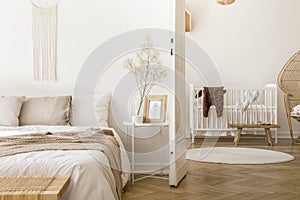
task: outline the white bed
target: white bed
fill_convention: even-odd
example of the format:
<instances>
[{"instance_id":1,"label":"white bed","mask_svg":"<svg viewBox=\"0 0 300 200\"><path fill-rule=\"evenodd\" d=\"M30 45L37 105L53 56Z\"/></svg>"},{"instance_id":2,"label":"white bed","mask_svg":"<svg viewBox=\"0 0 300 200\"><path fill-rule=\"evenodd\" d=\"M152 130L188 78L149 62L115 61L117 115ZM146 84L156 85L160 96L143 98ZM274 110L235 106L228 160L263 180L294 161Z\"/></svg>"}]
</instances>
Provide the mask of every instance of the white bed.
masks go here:
<instances>
[{"instance_id":1,"label":"white bed","mask_svg":"<svg viewBox=\"0 0 300 200\"><path fill-rule=\"evenodd\" d=\"M63 196L61 200L112 200L117 199L116 189L114 177L110 168L108 159L104 153L100 151L88 150L89 151L79 150L72 150L70 151L45 151L25 153L4 157L0 157L0 176L34 175L71 175L71 181L69 186ZM83 131L89 127L52 126L31 126L9 127L0 126L0 137L16 135L30 134L38 132L62 132ZM119 136L113 129L105 128L113 131L115 137L120 145L121 150L122 176L122 185L124 187L129 177L130 166L126 152Z\"/></svg>"}]
</instances>

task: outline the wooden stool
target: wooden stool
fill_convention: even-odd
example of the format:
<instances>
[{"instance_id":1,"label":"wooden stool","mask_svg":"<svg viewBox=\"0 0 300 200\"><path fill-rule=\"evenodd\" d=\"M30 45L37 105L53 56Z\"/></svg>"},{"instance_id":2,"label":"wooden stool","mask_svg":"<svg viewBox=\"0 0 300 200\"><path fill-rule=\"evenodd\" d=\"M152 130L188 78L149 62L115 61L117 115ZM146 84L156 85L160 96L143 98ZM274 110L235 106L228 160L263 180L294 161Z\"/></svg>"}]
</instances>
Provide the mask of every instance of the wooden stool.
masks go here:
<instances>
[{"instance_id":1,"label":"wooden stool","mask_svg":"<svg viewBox=\"0 0 300 200\"><path fill-rule=\"evenodd\" d=\"M245 128L263 128L265 129L265 133L267 137L268 141L268 144L272 146L274 145L271 132L270 129L273 128L280 128L280 126L276 124L229 124L227 125L231 128L237 128L237 134L235 135L234 142L232 142L236 145L234 146L238 146L240 137L241 137L242 129Z\"/></svg>"},{"instance_id":2,"label":"wooden stool","mask_svg":"<svg viewBox=\"0 0 300 200\"><path fill-rule=\"evenodd\" d=\"M70 176L65 177L59 176L19 176L17 177L5 176L0 178L0 200L60 200L60 199L67 187L70 181Z\"/></svg>"}]
</instances>

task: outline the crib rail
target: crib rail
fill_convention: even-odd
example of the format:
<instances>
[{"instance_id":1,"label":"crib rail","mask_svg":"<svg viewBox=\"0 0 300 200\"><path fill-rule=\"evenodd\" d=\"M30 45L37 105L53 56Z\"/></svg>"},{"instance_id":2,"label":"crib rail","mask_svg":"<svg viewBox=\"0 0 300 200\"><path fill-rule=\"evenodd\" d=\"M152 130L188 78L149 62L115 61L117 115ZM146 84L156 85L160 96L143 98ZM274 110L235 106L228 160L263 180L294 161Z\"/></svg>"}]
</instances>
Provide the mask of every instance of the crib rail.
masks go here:
<instances>
[{"instance_id":1,"label":"crib rail","mask_svg":"<svg viewBox=\"0 0 300 200\"><path fill-rule=\"evenodd\" d=\"M272 84L267 84L264 88L242 89L231 89L226 88L226 93L224 94L224 98L223 115L218 118L217 116L215 107L213 106L210 107L209 113L207 118L203 116L203 96L200 98L195 98L196 94L197 94L204 89L201 87L196 87L191 84L190 97L190 125L192 140L194 143L194 138L197 133L214 132L214 131L227 133L233 131L233 129L229 128L227 124L254 124L260 122L264 123L277 124L277 89L276 85ZM259 93L256 99L245 106L243 106L243 102L246 102L248 96L255 93ZM260 130L254 129L249 131L257 132ZM275 137L277 143L277 130L273 130L276 131Z\"/></svg>"}]
</instances>

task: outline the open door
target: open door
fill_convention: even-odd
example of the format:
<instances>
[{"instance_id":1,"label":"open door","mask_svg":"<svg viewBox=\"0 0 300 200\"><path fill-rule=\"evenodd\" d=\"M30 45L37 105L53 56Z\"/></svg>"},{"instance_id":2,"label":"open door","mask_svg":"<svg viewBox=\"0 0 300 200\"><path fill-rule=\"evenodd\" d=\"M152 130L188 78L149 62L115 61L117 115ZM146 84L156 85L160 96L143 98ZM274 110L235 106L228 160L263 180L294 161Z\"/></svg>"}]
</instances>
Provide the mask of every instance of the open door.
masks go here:
<instances>
[{"instance_id":1,"label":"open door","mask_svg":"<svg viewBox=\"0 0 300 200\"><path fill-rule=\"evenodd\" d=\"M173 29L176 32L171 42L174 54L173 55L173 64L175 71L176 75L174 75L174 86L175 96L172 100L174 117L170 125L170 158L171 164L169 170L169 184L176 187L179 183L186 175L186 162L185 155L186 145L185 132L188 131L188 119L187 110L188 108L186 98L186 90L185 86L186 84L184 79L185 75L185 38L182 36L185 32L185 0L175 0L173 4Z\"/></svg>"}]
</instances>

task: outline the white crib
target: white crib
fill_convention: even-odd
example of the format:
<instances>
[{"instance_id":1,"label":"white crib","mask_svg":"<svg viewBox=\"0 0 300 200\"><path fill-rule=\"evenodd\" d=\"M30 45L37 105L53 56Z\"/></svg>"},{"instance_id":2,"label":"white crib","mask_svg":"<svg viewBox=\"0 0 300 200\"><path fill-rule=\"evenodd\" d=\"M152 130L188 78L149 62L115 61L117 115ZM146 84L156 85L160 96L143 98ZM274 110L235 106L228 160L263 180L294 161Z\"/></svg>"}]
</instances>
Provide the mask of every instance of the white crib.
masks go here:
<instances>
[{"instance_id":1,"label":"white crib","mask_svg":"<svg viewBox=\"0 0 300 200\"><path fill-rule=\"evenodd\" d=\"M194 97L204 88L200 87L190 86L190 131L193 144L195 136L223 136L234 135L236 130L234 129L228 128L228 124L255 124L259 122L273 124L277 124L277 88L275 84L267 84L264 88L244 89L233 89L223 88L227 91L224 95L224 100L223 115L218 118L216 112L215 106L211 106L207 118L203 116L203 109L202 105L203 97L199 98ZM255 101L249 104L246 110L238 109L238 104L245 101L245 93L254 93L252 92L257 91L259 95ZM263 134L263 129L248 129L242 133ZM278 140L277 135L277 128L271 131L275 138L275 144Z\"/></svg>"}]
</instances>

